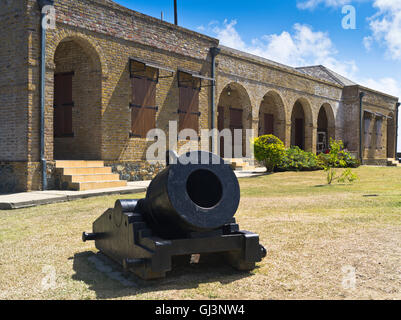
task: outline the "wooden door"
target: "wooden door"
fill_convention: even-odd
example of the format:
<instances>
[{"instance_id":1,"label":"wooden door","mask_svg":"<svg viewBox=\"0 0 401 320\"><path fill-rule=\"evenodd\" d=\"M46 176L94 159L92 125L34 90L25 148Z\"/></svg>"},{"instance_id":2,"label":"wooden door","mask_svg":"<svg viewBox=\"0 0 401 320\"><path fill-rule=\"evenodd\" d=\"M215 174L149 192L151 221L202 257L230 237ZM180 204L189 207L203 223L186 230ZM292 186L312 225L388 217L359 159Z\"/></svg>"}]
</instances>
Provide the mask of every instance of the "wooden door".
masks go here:
<instances>
[{"instance_id":1,"label":"wooden door","mask_svg":"<svg viewBox=\"0 0 401 320\"><path fill-rule=\"evenodd\" d=\"M274 116L275 115L271 114L264 113L264 135L274 134Z\"/></svg>"},{"instance_id":2,"label":"wooden door","mask_svg":"<svg viewBox=\"0 0 401 320\"><path fill-rule=\"evenodd\" d=\"M54 137L60 137L73 136L72 123L72 110L74 103L72 97L72 85L73 73L63 73L59 74L55 74L54 79Z\"/></svg>"},{"instance_id":3,"label":"wooden door","mask_svg":"<svg viewBox=\"0 0 401 320\"><path fill-rule=\"evenodd\" d=\"M233 153L233 157L235 156L234 154L235 150L235 146L239 147L243 147L243 141L235 141L235 137L234 132L235 129L243 129L243 124L242 120L243 116L243 110L241 109L230 108L230 128L232 133Z\"/></svg>"},{"instance_id":4,"label":"wooden door","mask_svg":"<svg viewBox=\"0 0 401 320\"><path fill-rule=\"evenodd\" d=\"M302 119L295 119L295 146L297 146L301 149L304 149L304 119L300 118Z\"/></svg>"},{"instance_id":5,"label":"wooden door","mask_svg":"<svg viewBox=\"0 0 401 320\"><path fill-rule=\"evenodd\" d=\"M218 109L218 131L220 132L225 129L224 126L224 108L223 106L219 106ZM220 155L223 159L224 157L224 138L222 137L220 137L219 152Z\"/></svg>"}]
</instances>

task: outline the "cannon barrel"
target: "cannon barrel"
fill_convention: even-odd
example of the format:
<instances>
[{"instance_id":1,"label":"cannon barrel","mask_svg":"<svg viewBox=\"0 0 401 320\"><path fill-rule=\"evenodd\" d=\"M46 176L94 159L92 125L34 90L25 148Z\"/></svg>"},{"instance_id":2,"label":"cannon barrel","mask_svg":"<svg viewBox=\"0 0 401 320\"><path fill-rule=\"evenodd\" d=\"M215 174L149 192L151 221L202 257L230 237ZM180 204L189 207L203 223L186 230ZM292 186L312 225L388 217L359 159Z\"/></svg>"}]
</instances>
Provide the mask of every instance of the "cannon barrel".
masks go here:
<instances>
[{"instance_id":1,"label":"cannon barrel","mask_svg":"<svg viewBox=\"0 0 401 320\"><path fill-rule=\"evenodd\" d=\"M210 153L200 151L195 153L186 154L178 158L177 164L171 164L152 181L148 189L144 206L144 213L150 224L162 234L169 237L176 236L192 232L204 232L218 228L230 222L238 209L240 198L240 190L237 178L230 166L219 157ZM192 159L192 163L186 164L185 159Z\"/></svg>"}]
</instances>

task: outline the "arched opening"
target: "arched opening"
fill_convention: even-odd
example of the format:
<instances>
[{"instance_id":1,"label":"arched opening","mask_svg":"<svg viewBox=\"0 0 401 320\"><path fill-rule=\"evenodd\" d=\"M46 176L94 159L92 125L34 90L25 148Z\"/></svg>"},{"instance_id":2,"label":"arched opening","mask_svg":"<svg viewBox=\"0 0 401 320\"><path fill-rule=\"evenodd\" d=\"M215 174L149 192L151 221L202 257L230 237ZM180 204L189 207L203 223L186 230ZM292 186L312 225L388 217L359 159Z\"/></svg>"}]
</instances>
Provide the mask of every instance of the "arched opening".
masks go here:
<instances>
[{"instance_id":1,"label":"arched opening","mask_svg":"<svg viewBox=\"0 0 401 320\"><path fill-rule=\"evenodd\" d=\"M395 139L396 133L395 118L393 113L390 113L387 119L387 147L386 145L387 151L387 158L395 158Z\"/></svg>"},{"instance_id":2,"label":"arched opening","mask_svg":"<svg viewBox=\"0 0 401 320\"><path fill-rule=\"evenodd\" d=\"M259 111L259 123L258 134L259 136L268 134L272 134L276 136L285 143L285 110L283 101L278 93L270 90L264 97L261 103Z\"/></svg>"},{"instance_id":3,"label":"arched opening","mask_svg":"<svg viewBox=\"0 0 401 320\"><path fill-rule=\"evenodd\" d=\"M231 143L223 137L220 137L219 146L219 152L221 157L225 158L238 157L239 155L234 151L242 149L242 156L246 156L246 149L248 144L246 140L246 129L251 129L252 119L251 102L248 93L244 87L237 83L230 83L225 87L220 95L218 107L218 126L219 133L225 129L229 129L231 132L232 154L226 154L224 146L224 143ZM235 139L234 130L241 129L242 131L242 139Z\"/></svg>"},{"instance_id":4,"label":"arched opening","mask_svg":"<svg viewBox=\"0 0 401 320\"><path fill-rule=\"evenodd\" d=\"M54 108L53 119L54 141L54 159L71 160L92 160L101 159L101 69L100 60L98 55L91 45L84 40L79 38L67 38L60 42L56 49L54 56L55 69L54 74Z\"/></svg>"},{"instance_id":5,"label":"arched opening","mask_svg":"<svg viewBox=\"0 0 401 320\"><path fill-rule=\"evenodd\" d=\"M335 139L335 123L333 112L330 105L326 103L322 105L319 111L317 123L317 145L316 149L317 153L321 153L326 151L329 147L330 138Z\"/></svg>"},{"instance_id":6,"label":"arched opening","mask_svg":"<svg viewBox=\"0 0 401 320\"><path fill-rule=\"evenodd\" d=\"M301 149L312 152L313 146L312 138L313 126L313 122L311 108L309 102L304 98L299 98L294 104L291 115L291 146L297 146Z\"/></svg>"}]
</instances>

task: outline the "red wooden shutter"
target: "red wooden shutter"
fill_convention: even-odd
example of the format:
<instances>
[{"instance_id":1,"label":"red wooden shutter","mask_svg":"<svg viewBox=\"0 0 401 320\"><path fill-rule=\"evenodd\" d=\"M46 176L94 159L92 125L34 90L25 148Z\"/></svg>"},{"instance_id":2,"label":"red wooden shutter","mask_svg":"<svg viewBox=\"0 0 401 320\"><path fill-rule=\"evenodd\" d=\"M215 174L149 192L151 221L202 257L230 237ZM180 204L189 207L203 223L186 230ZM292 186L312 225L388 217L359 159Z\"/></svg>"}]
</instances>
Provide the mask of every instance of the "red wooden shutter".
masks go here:
<instances>
[{"instance_id":1,"label":"red wooden shutter","mask_svg":"<svg viewBox=\"0 0 401 320\"><path fill-rule=\"evenodd\" d=\"M148 131L156 127L156 114L157 110L156 103L156 82L148 79L144 77L134 77L132 80L132 99L133 103L131 105L131 131L134 137L146 138Z\"/></svg>"},{"instance_id":2,"label":"red wooden shutter","mask_svg":"<svg viewBox=\"0 0 401 320\"><path fill-rule=\"evenodd\" d=\"M179 98L179 130L188 129L192 129L198 132L199 130L199 119L200 115L199 110L199 90L195 88L189 87L180 87Z\"/></svg>"},{"instance_id":3,"label":"red wooden shutter","mask_svg":"<svg viewBox=\"0 0 401 320\"><path fill-rule=\"evenodd\" d=\"M154 129L156 126L156 114L157 110L156 103L156 82L148 79L147 82L146 94L144 114L144 126L143 137L146 137L148 131Z\"/></svg>"},{"instance_id":4,"label":"red wooden shutter","mask_svg":"<svg viewBox=\"0 0 401 320\"><path fill-rule=\"evenodd\" d=\"M146 94L146 78L133 77L132 80L132 94L131 117L131 130L132 134L136 137L142 137L143 129L144 126L142 118L143 116L144 105Z\"/></svg>"}]
</instances>

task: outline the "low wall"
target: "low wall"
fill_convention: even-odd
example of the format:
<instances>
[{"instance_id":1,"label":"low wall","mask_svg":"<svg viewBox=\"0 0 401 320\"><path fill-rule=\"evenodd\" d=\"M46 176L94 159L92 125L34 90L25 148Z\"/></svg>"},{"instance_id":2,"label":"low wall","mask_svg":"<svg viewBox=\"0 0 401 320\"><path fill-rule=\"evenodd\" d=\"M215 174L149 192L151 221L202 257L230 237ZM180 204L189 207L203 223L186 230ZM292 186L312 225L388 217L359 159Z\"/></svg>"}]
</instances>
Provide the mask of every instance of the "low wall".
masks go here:
<instances>
[{"instance_id":1,"label":"low wall","mask_svg":"<svg viewBox=\"0 0 401 320\"><path fill-rule=\"evenodd\" d=\"M161 171L165 168L165 164L151 164L146 161L105 161L105 166L111 166L113 173L119 174L121 180L132 181L140 181L151 180Z\"/></svg>"}]
</instances>

